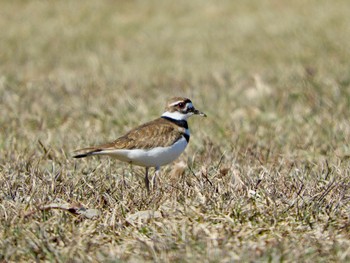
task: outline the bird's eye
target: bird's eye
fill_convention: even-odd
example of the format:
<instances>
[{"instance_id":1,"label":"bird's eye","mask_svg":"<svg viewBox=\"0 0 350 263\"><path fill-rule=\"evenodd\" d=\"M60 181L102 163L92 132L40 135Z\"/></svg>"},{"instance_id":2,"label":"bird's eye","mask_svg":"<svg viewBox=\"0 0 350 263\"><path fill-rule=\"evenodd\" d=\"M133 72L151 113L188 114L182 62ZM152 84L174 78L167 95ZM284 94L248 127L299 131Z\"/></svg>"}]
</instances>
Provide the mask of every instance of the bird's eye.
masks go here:
<instances>
[{"instance_id":1,"label":"bird's eye","mask_svg":"<svg viewBox=\"0 0 350 263\"><path fill-rule=\"evenodd\" d=\"M177 105L181 108L183 108L185 105L185 103L183 102L181 102Z\"/></svg>"}]
</instances>

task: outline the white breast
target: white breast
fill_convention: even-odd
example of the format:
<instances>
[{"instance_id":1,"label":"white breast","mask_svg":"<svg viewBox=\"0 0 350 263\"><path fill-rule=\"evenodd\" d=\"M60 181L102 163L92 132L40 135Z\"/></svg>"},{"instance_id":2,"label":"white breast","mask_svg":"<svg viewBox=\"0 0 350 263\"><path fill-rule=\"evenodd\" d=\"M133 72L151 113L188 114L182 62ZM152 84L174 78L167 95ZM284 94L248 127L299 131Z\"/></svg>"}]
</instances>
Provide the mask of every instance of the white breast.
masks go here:
<instances>
[{"instance_id":1,"label":"white breast","mask_svg":"<svg viewBox=\"0 0 350 263\"><path fill-rule=\"evenodd\" d=\"M183 137L172 145L167 147L158 147L151 149L135 149L129 150L125 149L105 151L98 154L108 155L119 160L132 163L140 166L151 167L159 167L170 163L179 157L180 155L185 149L188 143L184 137Z\"/></svg>"}]
</instances>

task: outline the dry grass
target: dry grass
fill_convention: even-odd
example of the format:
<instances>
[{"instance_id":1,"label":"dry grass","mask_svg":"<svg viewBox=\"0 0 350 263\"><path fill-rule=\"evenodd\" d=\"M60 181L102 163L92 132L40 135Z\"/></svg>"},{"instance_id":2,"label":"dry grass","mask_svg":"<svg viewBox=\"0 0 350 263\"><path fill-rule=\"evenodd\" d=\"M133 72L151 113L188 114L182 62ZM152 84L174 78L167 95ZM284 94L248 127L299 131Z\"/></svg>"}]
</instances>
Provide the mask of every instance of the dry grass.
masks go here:
<instances>
[{"instance_id":1,"label":"dry grass","mask_svg":"<svg viewBox=\"0 0 350 263\"><path fill-rule=\"evenodd\" d=\"M17 1L2 1L0 21L1 34L0 71L0 185L0 262L31 261L84 262L155 261L160 262L299 261L350 261L349 201L350 197L350 126L349 122L350 86L349 64L350 20L347 1L234 1L127 1ZM106 159L73 160L70 155L75 148L115 138L136 125L157 117L162 112L165 99L174 95L186 95L193 99L195 106L209 114L207 119L194 118L190 120L192 135L189 147L176 164L163 167L159 190L148 196L142 181L142 169ZM99 214L90 220L82 208L97 209Z\"/></svg>"}]
</instances>

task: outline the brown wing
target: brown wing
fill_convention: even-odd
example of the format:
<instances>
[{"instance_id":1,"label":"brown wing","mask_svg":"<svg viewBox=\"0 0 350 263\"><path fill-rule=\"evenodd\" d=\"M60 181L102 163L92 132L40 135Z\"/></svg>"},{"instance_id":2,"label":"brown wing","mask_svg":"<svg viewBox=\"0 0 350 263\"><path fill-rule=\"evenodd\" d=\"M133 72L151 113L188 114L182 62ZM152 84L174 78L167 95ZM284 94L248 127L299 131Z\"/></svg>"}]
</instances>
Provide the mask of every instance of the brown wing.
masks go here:
<instances>
[{"instance_id":1,"label":"brown wing","mask_svg":"<svg viewBox=\"0 0 350 263\"><path fill-rule=\"evenodd\" d=\"M169 146L181 138L181 137L185 131L184 129L178 126L163 118L160 118L153 121L144 124L128 132L128 133L112 142L100 145L94 147L84 148L77 151L101 151L109 149L147 149L160 146Z\"/></svg>"}]
</instances>

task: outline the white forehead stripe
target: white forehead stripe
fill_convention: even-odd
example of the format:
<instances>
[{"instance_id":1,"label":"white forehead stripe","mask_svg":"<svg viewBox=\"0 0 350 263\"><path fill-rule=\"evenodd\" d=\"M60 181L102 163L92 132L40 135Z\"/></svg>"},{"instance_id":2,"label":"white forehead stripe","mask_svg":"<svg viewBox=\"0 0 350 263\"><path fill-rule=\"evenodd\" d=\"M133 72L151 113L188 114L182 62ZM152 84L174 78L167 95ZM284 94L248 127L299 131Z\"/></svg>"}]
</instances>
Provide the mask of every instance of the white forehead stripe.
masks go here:
<instances>
[{"instance_id":1,"label":"white forehead stripe","mask_svg":"<svg viewBox=\"0 0 350 263\"><path fill-rule=\"evenodd\" d=\"M168 105L170 106L174 106L182 102L184 103L184 101L183 100L179 100L179 101L174 102ZM191 107L193 107L193 106L192 102L186 102L187 105Z\"/></svg>"},{"instance_id":2,"label":"white forehead stripe","mask_svg":"<svg viewBox=\"0 0 350 263\"><path fill-rule=\"evenodd\" d=\"M183 100L179 100L179 101L174 102L169 105L170 106L174 106L181 102L183 102Z\"/></svg>"}]
</instances>

